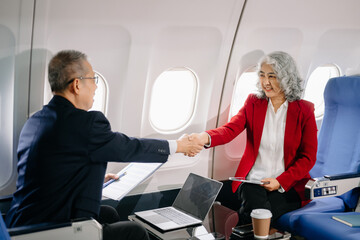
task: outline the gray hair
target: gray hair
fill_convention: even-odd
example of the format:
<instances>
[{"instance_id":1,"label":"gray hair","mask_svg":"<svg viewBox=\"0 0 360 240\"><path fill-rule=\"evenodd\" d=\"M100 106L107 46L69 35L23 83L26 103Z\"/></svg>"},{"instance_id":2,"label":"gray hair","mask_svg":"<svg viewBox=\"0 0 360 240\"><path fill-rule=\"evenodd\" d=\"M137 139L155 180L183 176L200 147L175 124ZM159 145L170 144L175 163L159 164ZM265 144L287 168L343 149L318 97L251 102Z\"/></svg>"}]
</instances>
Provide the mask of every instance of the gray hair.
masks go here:
<instances>
[{"instance_id":1,"label":"gray hair","mask_svg":"<svg viewBox=\"0 0 360 240\"><path fill-rule=\"evenodd\" d=\"M68 82L71 78L78 77L86 74L88 70L84 67L83 62L87 60L87 56L83 53L78 51L72 50L63 50L56 54L51 60L48 67L48 78L49 82L52 92L62 92L67 88Z\"/></svg>"},{"instance_id":2,"label":"gray hair","mask_svg":"<svg viewBox=\"0 0 360 240\"><path fill-rule=\"evenodd\" d=\"M304 90L303 85L303 81L299 74L296 64L293 58L289 54L280 51L276 51L269 54L261 58L259 62L257 67L257 71L258 75L263 64L269 64L273 69L274 73L275 73L281 89L283 90L286 99L290 102L301 99L302 94ZM259 93L256 95L260 98L266 98L265 92L261 88L260 78L257 83L257 86Z\"/></svg>"}]
</instances>

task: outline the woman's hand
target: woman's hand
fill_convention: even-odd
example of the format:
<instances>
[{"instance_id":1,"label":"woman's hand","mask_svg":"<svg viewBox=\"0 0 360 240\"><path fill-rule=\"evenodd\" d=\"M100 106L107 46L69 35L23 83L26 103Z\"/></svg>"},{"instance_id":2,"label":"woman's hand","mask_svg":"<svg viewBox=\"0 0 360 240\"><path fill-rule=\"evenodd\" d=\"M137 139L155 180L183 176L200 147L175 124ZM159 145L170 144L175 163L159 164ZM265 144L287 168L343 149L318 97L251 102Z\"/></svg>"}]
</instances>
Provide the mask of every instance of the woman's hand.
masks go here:
<instances>
[{"instance_id":1,"label":"woman's hand","mask_svg":"<svg viewBox=\"0 0 360 240\"><path fill-rule=\"evenodd\" d=\"M262 185L266 190L270 191L274 191L279 189L280 188L280 184L277 179L271 178L265 178L260 181L265 183Z\"/></svg>"},{"instance_id":2,"label":"woman's hand","mask_svg":"<svg viewBox=\"0 0 360 240\"><path fill-rule=\"evenodd\" d=\"M104 183L108 182L109 180L114 179L116 180L120 177L118 175L111 173L107 173L105 176Z\"/></svg>"}]
</instances>

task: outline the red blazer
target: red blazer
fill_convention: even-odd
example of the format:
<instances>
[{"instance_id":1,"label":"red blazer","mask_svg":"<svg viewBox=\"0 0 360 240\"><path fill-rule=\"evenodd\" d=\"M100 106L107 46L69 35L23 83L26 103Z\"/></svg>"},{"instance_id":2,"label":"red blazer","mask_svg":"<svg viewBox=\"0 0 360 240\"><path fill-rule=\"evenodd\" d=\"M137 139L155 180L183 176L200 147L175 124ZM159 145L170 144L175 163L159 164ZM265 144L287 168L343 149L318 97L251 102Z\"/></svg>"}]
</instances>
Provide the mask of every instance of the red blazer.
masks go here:
<instances>
[{"instance_id":1,"label":"red blazer","mask_svg":"<svg viewBox=\"0 0 360 240\"><path fill-rule=\"evenodd\" d=\"M285 170L277 179L286 192L293 187L296 190L302 200L304 205L308 202L304 195L305 185L310 178L309 172L314 165L316 160L317 144L317 128L314 113L314 105L308 101L302 100L289 102L286 121L284 141L284 154ZM227 143L232 140L245 129L247 130L247 142L245 150L238 167L235 176L238 177L246 177L253 166L257 157L261 139L268 103L268 99L260 99L251 93L245 103L238 113L226 124L218 128L207 131L211 138L211 147ZM232 189L234 193L241 183L234 181L232 184Z\"/></svg>"}]
</instances>

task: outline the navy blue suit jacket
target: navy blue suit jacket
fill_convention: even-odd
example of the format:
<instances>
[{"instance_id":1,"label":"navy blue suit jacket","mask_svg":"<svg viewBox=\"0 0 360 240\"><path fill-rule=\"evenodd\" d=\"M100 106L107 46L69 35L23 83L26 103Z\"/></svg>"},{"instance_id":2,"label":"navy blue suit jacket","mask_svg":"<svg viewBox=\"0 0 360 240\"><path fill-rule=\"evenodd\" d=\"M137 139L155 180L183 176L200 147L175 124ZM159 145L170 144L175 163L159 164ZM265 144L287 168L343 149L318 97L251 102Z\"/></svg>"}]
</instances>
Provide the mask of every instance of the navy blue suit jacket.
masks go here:
<instances>
[{"instance_id":1,"label":"navy blue suit jacket","mask_svg":"<svg viewBox=\"0 0 360 240\"><path fill-rule=\"evenodd\" d=\"M43 109L32 116L23 127L20 137L18 149L18 171L17 190L14 194L12 204L6 218L6 225L11 227L46 222L62 222L81 217L96 217L99 213L102 189L107 162L166 162L169 154L169 143L164 140L131 138L117 132L112 132L109 122L101 112L93 111L88 112L74 107L66 98L55 96Z\"/></svg>"}]
</instances>

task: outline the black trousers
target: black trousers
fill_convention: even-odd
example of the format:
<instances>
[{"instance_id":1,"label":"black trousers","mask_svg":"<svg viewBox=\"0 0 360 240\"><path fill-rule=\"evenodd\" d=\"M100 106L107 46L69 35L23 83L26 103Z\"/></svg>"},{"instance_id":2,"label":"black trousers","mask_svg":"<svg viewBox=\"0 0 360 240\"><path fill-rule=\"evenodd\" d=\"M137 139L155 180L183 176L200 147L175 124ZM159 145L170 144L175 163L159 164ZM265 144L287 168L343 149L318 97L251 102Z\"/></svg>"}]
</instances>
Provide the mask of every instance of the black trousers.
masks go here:
<instances>
[{"instance_id":1,"label":"black trousers","mask_svg":"<svg viewBox=\"0 0 360 240\"><path fill-rule=\"evenodd\" d=\"M251 219L250 214L253 209L262 208L267 209L271 211L273 216L271 222L275 221L282 215L286 213L297 209L301 207L301 200L297 193L293 188L283 194L277 191L268 191L260 185L247 183L242 183L237 191L239 201L241 202L241 206L238 212L239 214L239 221L238 225L242 225L251 223Z\"/></svg>"},{"instance_id":2,"label":"black trousers","mask_svg":"<svg viewBox=\"0 0 360 240\"><path fill-rule=\"evenodd\" d=\"M115 208L106 205L102 205L100 211L99 218L97 219L103 226L103 240L149 240L148 234L145 228L140 224L135 222L129 221L120 221L120 218Z\"/></svg>"}]
</instances>

